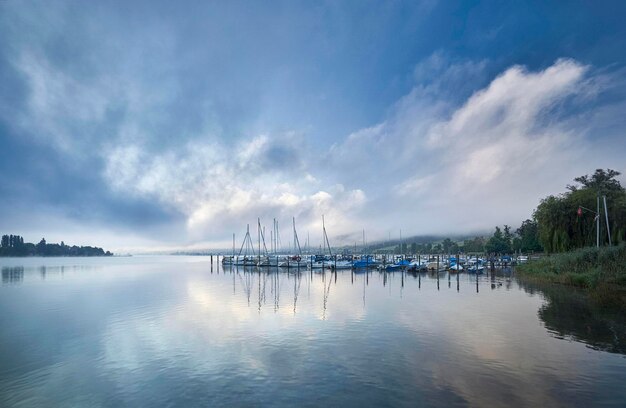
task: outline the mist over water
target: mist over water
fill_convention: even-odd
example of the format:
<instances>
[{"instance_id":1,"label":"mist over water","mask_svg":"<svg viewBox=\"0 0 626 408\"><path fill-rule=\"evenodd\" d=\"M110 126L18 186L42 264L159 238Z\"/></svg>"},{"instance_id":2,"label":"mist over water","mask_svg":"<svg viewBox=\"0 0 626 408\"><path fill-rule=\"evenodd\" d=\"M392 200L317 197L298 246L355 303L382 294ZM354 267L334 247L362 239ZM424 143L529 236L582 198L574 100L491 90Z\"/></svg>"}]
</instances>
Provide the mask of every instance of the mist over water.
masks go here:
<instances>
[{"instance_id":1,"label":"mist over water","mask_svg":"<svg viewBox=\"0 0 626 408\"><path fill-rule=\"evenodd\" d=\"M623 320L598 313L575 294L568 296L555 289L530 286L518 282L512 270L478 276L465 274L317 272L225 268L206 257L150 257L118 258L10 258L1 260L0 312L0 406L323 406L448 406L453 405L512 406L617 404L625 399L626 367Z\"/></svg>"}]
</instances>

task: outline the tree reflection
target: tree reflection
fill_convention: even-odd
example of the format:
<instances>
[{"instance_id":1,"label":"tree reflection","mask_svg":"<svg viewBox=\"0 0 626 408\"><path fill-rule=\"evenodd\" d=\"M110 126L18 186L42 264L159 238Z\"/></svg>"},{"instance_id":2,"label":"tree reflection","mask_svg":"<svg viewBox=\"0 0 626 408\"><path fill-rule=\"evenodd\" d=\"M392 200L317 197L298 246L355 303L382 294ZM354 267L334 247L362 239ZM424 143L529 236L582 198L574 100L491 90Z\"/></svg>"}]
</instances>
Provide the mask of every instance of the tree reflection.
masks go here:
<instances>
[{"instance_id":1,"label":"tree reflection","mask_svg":"<svg viewBox=\"0 0 626 408\"><path fill-rule=\"evenodd\" d=\"M520 282L520 286L527 292L532 294L539 292L545 296L546 302L538 311L539 318L544 322L547 329L554 337L582 342L594 349L615 353L626 354L626 317L619 311L610 311L602 309L590 302L585 293L569 287L550 285L542 285Z\"/></svg>"},{"instance_id":2,"label":"tree reflection","mask_svg":"<svg viewBox=\"0 0 626 408\"><path fill-rule=\"evenodd\" d=\"M2 280L3 284L17 283L21 283L23 281L24 273L24 267L19 266L17 267L2 267Z\"/></svg>"}]
</instances>

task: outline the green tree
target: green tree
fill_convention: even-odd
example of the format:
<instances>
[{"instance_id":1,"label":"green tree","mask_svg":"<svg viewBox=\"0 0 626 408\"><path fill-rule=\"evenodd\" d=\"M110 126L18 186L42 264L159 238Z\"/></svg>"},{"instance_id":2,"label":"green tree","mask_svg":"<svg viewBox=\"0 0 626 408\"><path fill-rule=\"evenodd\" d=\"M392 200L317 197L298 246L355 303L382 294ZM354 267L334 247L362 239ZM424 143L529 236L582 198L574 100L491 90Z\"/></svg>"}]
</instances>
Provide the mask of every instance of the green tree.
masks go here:
<instances>
[{"instance_id":1,"label":"green tree","mask_svg":"<svg viewBox=\"0 0 626 408\"><path fill-rule=\"evenodd\" d=\"M580 188L574 185L568 185L567 188L571 191L576 191L581 188L584 189L589 189L595 191L599 194L604 195L612 191L618 191L622 190L621 184L615 178L621 174L620 172L610 169L605 170L601 169L597 169L593 175L586 175L574 178L574 181L582 185Z\"/></svg>"},{"instance_id":2,"label":"green tree","mask_svg":"<svg viewBox=\"0 0 626 408\"><path fill-rule=\"evenodd\" d=\"M450 238L445 238L442 243L442 245L444 253L449 253L453 243Z\"/></svg>"},{"instance_id":3,"label":"green tree","mask_svg":"<svg viewBox=\"0 0 626 408\"><path fill-rule=\"evenodd\" d=\"M490 253L504 254L511 252L511 246L509 242L505 238L505 236L500 228L496 226L493 236L489 239L485 245L485 250Z\"/></svg>"},{"instance_id":4,"label":"green tree","mask_svg":"<svg viewBox=\"0 0 626 408\"><path fill-rule=\"evenodd\" d=\"M539 244L548 252L560 252L595 244L596 238L596 222L600 220L601 244L605 244L608 240L604 217L596 220L595 209L600 195L605 195L607 200L607 211L609 216L612 242L618 243L624 241L626 237L626 191L615 178L621 173L610 169L604 170L598 169L594 174L578 177L573 180L580 185L567 186L569 191L557 196L551 195L542 200L532 216L537 223ZM590 211L585 209L594 209Z\"/></svg>"},{"instance_id":5,"label":"green tree","mask_svg":"<svg viewBox=\"0 0 626 408\"><path fill-rule=\"evenodd\" d=\"M43 256L47 254L46 251L46 242L45 238L42 238L40 242L36 245L37 254Z\"/></svg>"},{"instance_id":6,"label":"green tree","mask_svg":"<svg viewBox=\"0 0 626 408\"><path fill-rule=\"evenodd\" d=\"M515 238L516 244L516 250L520 250L523 252L527 252L531 251L536 252L544 250L539 241L538 225L536 220L526 219L528 220L523 221L520 227L516 231L519 238Z\"/></svg>"},{"instance_id":7,"label":"green tree","mask_svg":"<svg viewBox=\"0 0 626 408\"><path fill-rule=\"evenodd\" d=\"M485 239L482 237L477 236L470 240L465 240L463 246L466 253L476 252L480 252L484 251Z\"/></svg>"}]
</instances>

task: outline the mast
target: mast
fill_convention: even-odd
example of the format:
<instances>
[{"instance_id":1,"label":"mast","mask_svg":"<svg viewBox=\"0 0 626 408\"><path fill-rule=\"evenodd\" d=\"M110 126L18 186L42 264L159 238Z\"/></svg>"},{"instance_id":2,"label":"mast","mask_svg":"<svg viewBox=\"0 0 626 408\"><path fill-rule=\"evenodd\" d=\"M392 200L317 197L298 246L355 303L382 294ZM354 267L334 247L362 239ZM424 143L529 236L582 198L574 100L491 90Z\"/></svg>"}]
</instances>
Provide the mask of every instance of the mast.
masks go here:
<instances>
[{"instance_id":1,"label":"mast","mask_svg":"<svg viewBox=\"0 0 626 408\"><path fill-rule=\"evenodd\" d=\"M323 231L323 237L324 245L327 245L329 250L329 255L332 256L332 253L328 238L327 233L325 228L325 224L324 215L322 215Z\"/></svg>"},{"instance_id":2,"label":"mast","mask_svg":"<svg viewBox=\"0 0 626 408\"><path fill-rule=\"evenodd\" d=\"M609 245L610 246L612 245L611 238L609 221L608 217L608 213L606 201L606 195L603 195L604 208L606 223L608 237Z\"/></svg>"},{"instance_id":3,"label":"mast","mask_svg":"<svg viewBox=\"0 0 626 408\"><path fill-rule=\"evenodd\" d=\"M599 194L598 192L597 199L597 203L596 222L596 242L598 249L600 245L600 199Z\"/></svg>"},{"instance_id":4,"label":"mast","mask_svg":"<svg viewBox=\"0 0 626 408\"><path fill-rule=\"evenodd\" d=\"M249 231L249 224L247 224L247 230L238 255L240 256L245 245L246 249L245 255L247 255L248 249L251 249L254 256L254 247L252 243Z\"/></svg>"},{"instance_id":5,"label":"mast","mask_svg":"<svg viewBox=\"0 0 626 408\"><path fill-rule=\"evenodd\" d=\"M293 217L293 223L294 241L294 250L295 250L297 246L298 252L299 253L297 254L302 255L302 252L300 246L299 240L297 234L295 223L295 217Z\"/></svg>"},{"instance_id":6,"label":"mast","mask_svg":"<svg viewBox=\"0 0 626 408\"><path fill-rule=\"evenodd\" d=\"M275 247L277 248L277 252L279 247L281 247L282 250L282 244L280 240L279 228L279 224L277 220L275 220L275 229L276 227L275 233L275 237L276 243Z\"/></svg>"}]
</instances>

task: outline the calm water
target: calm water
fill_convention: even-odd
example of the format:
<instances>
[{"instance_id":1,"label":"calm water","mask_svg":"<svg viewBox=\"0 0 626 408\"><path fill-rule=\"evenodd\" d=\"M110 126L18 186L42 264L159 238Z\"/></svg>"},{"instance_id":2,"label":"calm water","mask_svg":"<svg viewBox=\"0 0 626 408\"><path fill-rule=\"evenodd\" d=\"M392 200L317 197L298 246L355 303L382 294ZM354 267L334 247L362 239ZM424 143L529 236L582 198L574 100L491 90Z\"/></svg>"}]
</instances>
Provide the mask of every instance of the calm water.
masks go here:
<instances>
[{"instance_id":1,"label":"calm water","mask_svg":"<svg viewBox=\"0 0 626 408\"><path fill-rule=\"evenodd\" d=\"M329 273L261 272L212 266L207 257L134 257L130 258L52 258L0 259L2 282L0 289L0 407L176 406L467 406L577 406L626 404L626 348L623 316L606 316L589 307L580 296L554 288L523 287L510 272L479 277L433 274Z\"/></svg>"}]
</instances>

